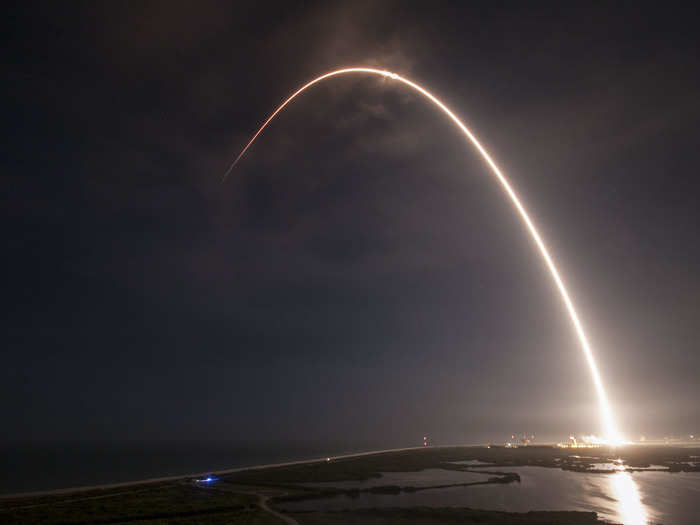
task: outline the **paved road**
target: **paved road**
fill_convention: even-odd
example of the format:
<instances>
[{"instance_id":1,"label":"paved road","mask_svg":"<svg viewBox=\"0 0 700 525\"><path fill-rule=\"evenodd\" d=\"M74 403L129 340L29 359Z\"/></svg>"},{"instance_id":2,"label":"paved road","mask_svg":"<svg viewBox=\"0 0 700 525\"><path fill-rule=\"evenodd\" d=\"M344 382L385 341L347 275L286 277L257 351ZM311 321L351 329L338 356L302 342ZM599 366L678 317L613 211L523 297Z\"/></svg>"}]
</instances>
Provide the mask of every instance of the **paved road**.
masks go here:
<instances>
[{"instance_id":1,"label":"paved road","mask_svg":"<svg viewBox=\"0 0 700 525\"><path fill-rule=\"evenodd\" d=\"M273 515L282 520L286 523L290 525L300 525L296 520L277 511L276 511L268 506L267 503L271 496L262 494L258 494L259 501L258 502L259 506L265 511Z\"/></svg>"}]
</instances>

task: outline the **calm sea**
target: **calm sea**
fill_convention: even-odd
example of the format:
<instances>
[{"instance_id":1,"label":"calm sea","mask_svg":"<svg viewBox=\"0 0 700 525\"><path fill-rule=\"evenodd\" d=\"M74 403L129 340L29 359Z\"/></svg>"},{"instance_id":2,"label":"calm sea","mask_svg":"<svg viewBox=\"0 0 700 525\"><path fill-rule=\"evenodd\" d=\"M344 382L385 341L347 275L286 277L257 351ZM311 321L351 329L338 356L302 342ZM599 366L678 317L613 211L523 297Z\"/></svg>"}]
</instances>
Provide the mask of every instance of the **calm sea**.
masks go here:
<instances>
[{"instance_id":1,"label":"calm sea","mask_svg":"<svg viewBox=\"0 0 700 525\"><path fill-rule=\"evenodd\" d=\"M521 477L521 483L479 485L463 487L459 486L396 494L381 494L362 492L351 497L343 496L283 504L283 508L291 510L308 510L312 509L335 510L383 507L450 506L517 512L536 510L565 510L596 511L599 517L608 521L628 525L666 524L671 525L695 525L700 523L700 473L692 472L615 472L610 474L582 473L542 467L490 467L488 471L518 472ZM378 485L391 485L421 487L482 481L491 475L435 469L429 469L418 472L383 473L383 477L360 481L310 484L316 486L335 486L341 488L366 488Z\"/></svg>"},{"instance_id":2,"label":"calm sea","mask_svg":"<svg viewBox=\"0 0 700 525\"><path fill-rule=\"evenodd\" d=\"M157 477L182 475L240 467L316 458L359 450L327 445L292 444L245 446L222 443L140 443L118 444L55 444L42 444L0 445L0 494L5 494L124 482Z\"/></svg>"}]
</instances>

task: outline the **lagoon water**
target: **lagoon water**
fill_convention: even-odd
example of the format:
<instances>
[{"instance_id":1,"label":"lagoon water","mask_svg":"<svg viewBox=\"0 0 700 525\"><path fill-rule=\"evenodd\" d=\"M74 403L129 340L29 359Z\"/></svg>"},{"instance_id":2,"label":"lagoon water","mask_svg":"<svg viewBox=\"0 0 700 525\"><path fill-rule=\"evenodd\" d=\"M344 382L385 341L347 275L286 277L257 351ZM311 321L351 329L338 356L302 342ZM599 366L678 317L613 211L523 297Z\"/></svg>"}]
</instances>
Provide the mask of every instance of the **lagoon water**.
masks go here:
<instances>
[{"instance_id":1,"label":"lagoon water","mask_svg":"<svg viewBox=\"0 0 700 525\"><path fill-rule=\"evenodd\" d=\"M345 489L361 488L362 489L381 486L391 485L403 487L409 486L417 488L443 485L480 482L487 481L492 475L475 472L465 472L433 468L417 472L384 472L381 477L360 481L345 481L314 483L304 483L303 485L314 487L331 487Z\"/></svg>"},{"instance_id":2,"label":"lagoon water","mask_svg":"<svg viewBox=\"0 0 700 525\"><path fill-rule=\"evenodd\" d=\"M700 473L638 472L613 472L609 474L581 473L541 467L486 467L487 471L516 472L521 475L521 483L482 485L433 489L395 495L363 493L351 498L345 496L285 504L287 509L339 509L350 508L428 506L456 506L511 511L548 510L574 510L597 511L602 519L627 525L644 524L687 525L700 523ZM283 447L278 445L255 448L233 448L228 444L195 444L133 443L119 446L89 445L55 445L0 447L0 494L135 480L158 476L179 475L243 466L325 456L341 447ZM389 485L419 487L487 481L491 474L437 469L428 469L420 472L390 472L363 482L349 481L321 484L345 489ZM486 466L475 460L458 462L474 471ZM599 464L599 469L618 468L612 464Z\"/></svg>"},{"instance_id":3,"label":"lagoon water","mask_svg":"<svg viewBox=\"0 0 700 525\"><path fill-rule=\"evenodd\" d=\"M600 518L616 523L631 525L655 524L692 525L700 523L700 473L638 472L617 472L609 474L581 473L541 467L490 467L488 471L517 472L521 477L521 483L480 485L434 489L396 495L361 493L356 497L343 496L285 504L284 509L295 510L316 508L330 510L383 507L438 506L457 506L495 510L523 512L533 510L576 510L597 512ZM379 485L426 486L477 481L476 475L486 480L489 475L466 473L436 469L407 473L384 473L385 477L359 482L326 483L315 486L333 486L345 488L366 488Z\"/></svg>"}]
</instances>

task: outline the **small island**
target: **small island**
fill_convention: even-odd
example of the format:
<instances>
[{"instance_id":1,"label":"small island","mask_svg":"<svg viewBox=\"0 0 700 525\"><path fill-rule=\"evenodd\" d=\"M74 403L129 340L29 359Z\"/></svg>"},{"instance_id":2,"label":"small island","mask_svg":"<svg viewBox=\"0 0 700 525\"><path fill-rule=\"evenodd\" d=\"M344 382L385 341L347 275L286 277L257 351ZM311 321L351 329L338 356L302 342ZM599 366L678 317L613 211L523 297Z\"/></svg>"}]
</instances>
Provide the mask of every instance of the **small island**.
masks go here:
<instances>
[{"instance_id":1,"label":"small island","mask_svg":"<svg viewBox=\"0 0 700 525\"><path fill-rule=\"evenodd\" d=\"M466 446L462 447L430 447L334 457L275 466L228 470L197 476L179 477L126 484L3 497L0 501L0 522L9 524L36 523L49 525L102 523L151 525L172 524L252 524L297 523L304 524L339 523L407 523L582 524L603 523L594 512L556 511L507 512L450 506L434 506L359 508L353 507L352 501L364 494L389 496L447 489L474 490L476 486L520 483L520 476L507 468L531 466L587 473L635 472L645 470L666 471L670 476L677 472L700 471L698 460L700 449L660 446L629 446L617 448L565 449L549 446L532 446L516 448ZM434 483L399 484L382 481L393 473L413 473L435 472L471 475L467 482L444 482L444 476L437 476ZM328 510L321 503L328 498L346 498L348 508ZM294 509L299 502L304 502L304 509Z\"/></svg>"}]
</instances>

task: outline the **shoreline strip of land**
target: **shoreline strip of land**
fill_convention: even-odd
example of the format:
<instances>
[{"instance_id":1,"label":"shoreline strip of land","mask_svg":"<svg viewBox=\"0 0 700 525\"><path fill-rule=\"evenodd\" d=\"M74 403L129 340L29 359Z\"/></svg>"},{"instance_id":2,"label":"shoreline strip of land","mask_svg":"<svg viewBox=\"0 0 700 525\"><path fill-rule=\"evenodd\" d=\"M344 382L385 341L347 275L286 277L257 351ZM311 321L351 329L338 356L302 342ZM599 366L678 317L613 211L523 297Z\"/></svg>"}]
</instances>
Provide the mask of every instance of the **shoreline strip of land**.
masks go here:
<instances>
[{"instance_id":1,"label":"shoreline strip of land","mask_svg":"<svg viewBox=\"0 0 700 525\"><path fill-rule=\"evenodd\" d=\"M73 487L5 494L0 494L0 500L30 497L35 497L67 494L128 487L133 486L162 483L200 477L210 474L223 475L253 470L259 470L324 462L329 460L347 459L378 454L424 449L419 445L417 447L409 447L379 450L359 452L320 458L298 460L287 462L240 467L186 474L126 481L115 483ZM482 446L480 445L447 445L432 448L446 448L458 446Z\"/></svg>"}]
</instances>

